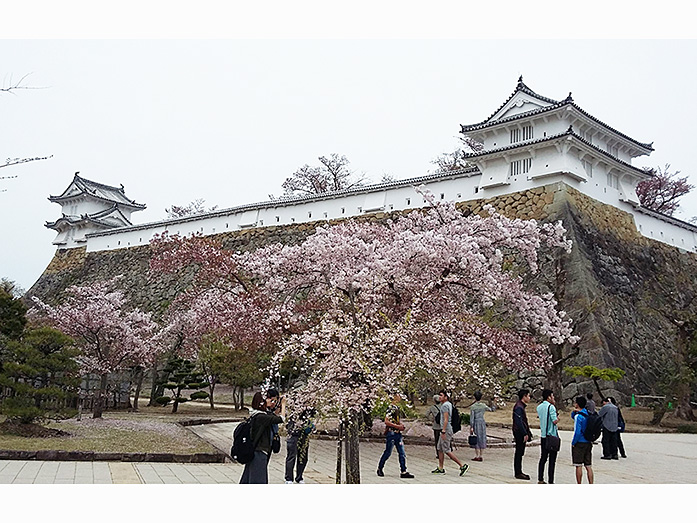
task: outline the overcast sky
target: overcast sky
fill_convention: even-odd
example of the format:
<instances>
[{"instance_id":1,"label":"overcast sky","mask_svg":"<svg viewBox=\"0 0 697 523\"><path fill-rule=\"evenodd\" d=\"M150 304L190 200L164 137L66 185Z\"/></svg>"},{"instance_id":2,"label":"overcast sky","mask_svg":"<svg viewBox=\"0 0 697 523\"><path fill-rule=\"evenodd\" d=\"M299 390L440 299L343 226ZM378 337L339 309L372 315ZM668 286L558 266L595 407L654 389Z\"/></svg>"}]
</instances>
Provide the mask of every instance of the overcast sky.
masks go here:
<instances>
[{"instance_id":1,"label":"overcast sky","mask_svg":"<svg viewBox=\"0 0 697 523\"><path fill-rule=\"evenodd\" d=\"M654 154L633 160L638 167L671 164L697 184L697 158L693 152L697 104L695 99L697 43L691 40L418 40L414 39L270 40L261 38L244 40L64 40L0 40L0 78L4 87L29 72L25 85L43 88L0 95L0 159L54 155L51 159L0 170L0 175L18 178L0 181L0 274L29 289L52 259L55 233L42 225L59 217L61 208L46 199L65 190L77 170L86 178L112 185L124 184L127 196L149 207L133 216L135 224L164 218L166 207L200 198L221 208L265 200L269 193L280 194L282 181L303 163L317 164L317 157L335 152L347 156L353 168L377 182L384 173L400 179L422 175L434 168L431 159L456 147L459 125L483 121L511 94L521 73L527 86L547 97L563 100L571 90L577 104L609 125L642 142L654 142ZM697 214L697 191L683 200L683 220Z\"/></svg>"}]
</instances>

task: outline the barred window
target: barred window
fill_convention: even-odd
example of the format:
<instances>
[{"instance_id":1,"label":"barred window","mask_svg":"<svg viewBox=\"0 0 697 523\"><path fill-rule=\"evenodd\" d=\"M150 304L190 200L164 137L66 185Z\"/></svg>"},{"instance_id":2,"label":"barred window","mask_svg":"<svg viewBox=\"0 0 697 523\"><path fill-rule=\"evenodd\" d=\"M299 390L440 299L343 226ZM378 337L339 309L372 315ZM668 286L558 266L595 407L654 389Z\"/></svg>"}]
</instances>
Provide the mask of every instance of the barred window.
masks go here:
<instances>
[{"instance_id":1,"label":"barred window","mask_svg":"<svg viewBox=\"0 0 697 523\"><path fill-rule=\"evenodd\" d=\"M591 178L593 177L593 164L589 161L583 159L582 158L581 163L587 175Z\"/></svg>"},{"instance_id":2,"label":"barred window","mask_svg":"<svg viewBox=\"0 0 697 523\"><path fill-rule=\"evenodd\" d=\"M511 129L510 132L510 143L515 143L519 141L520 141L520 129L515 128L517 129Z\"/></svg>"},{"instance_id":3,"label":"barred window","mask_svg":"<svg viewBox=\"0 0 697 523\"><path fill-rule=\"evenodd\" d=\"M524 126L522 130L523 140L529 140L533 139L533 126L531 125L527 125L529 126Z\"/></svg>"},{"instance_id":4,"label":"barred window","mask_svg":"<svg viewBox=\"0 0 697 523\"><path fill-rule=\"evenodd\" d=\"M532 158L523 158L525 159L518 160L511 162L509 172L510 176L515 176L528 173L530 171L532 163Z\"/></svg>"}]
</instances>

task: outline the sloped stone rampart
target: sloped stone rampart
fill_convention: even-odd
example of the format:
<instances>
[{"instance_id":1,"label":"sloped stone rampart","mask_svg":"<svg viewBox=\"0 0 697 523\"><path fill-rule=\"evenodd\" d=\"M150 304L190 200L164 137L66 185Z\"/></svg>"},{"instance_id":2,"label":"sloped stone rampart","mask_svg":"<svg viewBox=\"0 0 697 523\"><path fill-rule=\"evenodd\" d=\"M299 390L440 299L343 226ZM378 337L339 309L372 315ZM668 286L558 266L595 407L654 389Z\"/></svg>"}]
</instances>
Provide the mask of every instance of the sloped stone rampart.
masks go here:
<instances>
[{"instance_id":1,"label":"sloped stone rampart","mask_svg":"<svg viewBox=\"0 0 697 523\"><path fill-rule=\"evenodd\" d=\"M458 208L480 214L487 203L508 217L546 221L562 220L574 245L572 253L542 252L539 272L530 283L540 291L555 293L563 309L579 320L576 332L582 336L577 355L568 361L569 365L617 366L627 370L627 377L616 385L605 384L615 395L626 398L631 394L657 394L668 362L675 357L675 328L655 307L666 303L666 293L695 291L697 276L697 256L642 236L637 230L632 215L614 207L598 202L561 182L521 192L489 199L458 202ZM189 281L162 274L151 274L149 268L150 246L136 246L122 249L87 253L84 249L58 250L47 268L25 297L37 296L48 302L59 302L70 285L88 283L123 275L121 284L133 305L159 316ZM295 244L312 234L317 226L336 221L254 228L214 235L226 248L243 251L274 243ZM564 398L570 398L578 393L595 391L591 383L579 383L565 376ZM356 219L382 222L398 213L376 213ZM563 355L576 354L576 349L564 347ZM542 383L529 376L528 384L534 385Z\"/></svg>"}]
</instances>

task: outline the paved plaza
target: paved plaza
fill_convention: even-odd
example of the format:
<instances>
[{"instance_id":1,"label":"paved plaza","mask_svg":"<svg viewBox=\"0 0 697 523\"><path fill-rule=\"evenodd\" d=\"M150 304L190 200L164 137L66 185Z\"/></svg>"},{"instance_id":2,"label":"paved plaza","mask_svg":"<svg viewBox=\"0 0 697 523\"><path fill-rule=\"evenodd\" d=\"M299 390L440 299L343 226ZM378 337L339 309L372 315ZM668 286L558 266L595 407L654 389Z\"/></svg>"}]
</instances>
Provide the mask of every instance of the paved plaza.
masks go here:
<instances>
[{"instance_id":1,"label":"paved plaza","mask_svg":"<svg viewBox=\"0 0 697 523\"><path fill-rule=\"evenodd\" d=\"M234 463L216 464L96 462L22 461L0 461L0 484L205 484L223 484L238 483L244 466ZM512 470L513 448L492 448L484 451L484 462L472 462L473 452L468 448L456 448L456 455L471 466L469 472L460 478L455 464L446 459L446 475L433 475L429 472L436 467L435 452L432 447L423 445L406 445L408 469L417 477L410 480L399 478L399 468L396 450L385 466L385 477L378 477L374 470L385 445L375 442L361 442L361 482L367 484L536 484L536 469L540 451L538 446L528 447L524 460L524 471L533 477L531 481L514 480ZM652 434L624 433L622 437L629 458L616 461L601 460L601 446L596 444L592 452L596 484L697 484L697 434ZM313 440L310 444L310 459L304 476L307 484L333 484L336 464L336 444L333 440ZM191 427L194 432L222 450L229 451L234 423L221 423ZM574 470L570 461L571 433L561 431L563 446L557 462L556 484L574 484ZM272 456L269 467L270 483L284 483L285 444L280 453Z\"/></svg>"}]
</instances>

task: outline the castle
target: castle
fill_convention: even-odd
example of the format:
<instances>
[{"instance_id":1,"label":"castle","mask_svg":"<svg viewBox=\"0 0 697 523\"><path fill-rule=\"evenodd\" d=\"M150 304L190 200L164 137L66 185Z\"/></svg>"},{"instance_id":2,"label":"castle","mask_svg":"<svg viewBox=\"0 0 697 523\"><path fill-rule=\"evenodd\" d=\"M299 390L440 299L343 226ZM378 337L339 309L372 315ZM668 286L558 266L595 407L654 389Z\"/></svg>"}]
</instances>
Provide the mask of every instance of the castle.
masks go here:
<instances>
[{"instance_id":1,"label":"castle","mask_svg":"<svg viewBox=\"0 0 697 523\"><path fill-rule=\"evenodd\" d=\"M195 233L210 235L253 228L338 219L378 212L387 212L422 207L426 202L413 188L424 184L438 199L458 202L497 197L561 182L594 199L631 214L638 232L642 235L686 251L697 252L697 226L647 209L640 205L636 191L637 184L651 175L632 165L632 159L653 152L652 144L640 142L617 130L585 111L575 103L571 95L560 101L539 95L528 87L520 77L513 92L491 116L479 123L461 126L461 133L484 145L481 150L466 154L469 168L310 196L286 198L213 211L197 215L140 224L131 223L131 214L146 207L126 197L123 186L117 188L88 180L76 174L68 188L59 196L50 196L49 200L62 205L62 217L45 225L58 232L54 243L59 250L85 247L87 252L107 251L148 244L153 237L166 231L172 234L186 235Z\"/></svg>"}]
</instances>

